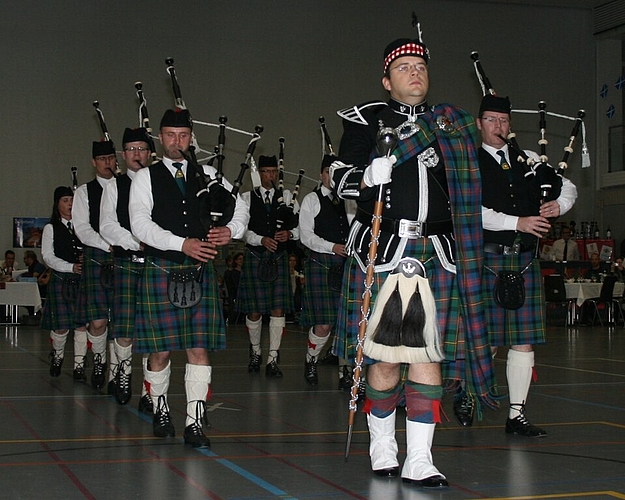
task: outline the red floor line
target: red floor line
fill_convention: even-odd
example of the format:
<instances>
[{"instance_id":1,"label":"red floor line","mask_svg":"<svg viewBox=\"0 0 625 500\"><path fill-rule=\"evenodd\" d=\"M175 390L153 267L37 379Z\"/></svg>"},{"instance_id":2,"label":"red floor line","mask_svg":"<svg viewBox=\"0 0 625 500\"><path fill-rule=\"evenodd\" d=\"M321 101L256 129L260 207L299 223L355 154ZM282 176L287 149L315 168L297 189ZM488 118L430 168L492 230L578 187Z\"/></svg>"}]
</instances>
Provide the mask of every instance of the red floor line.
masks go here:
<instances>
[{"instance_id":1,"label":"red floor line","mask_svg":"<svg viewBox=\"0 0 625 500\"><path fill-rule=\"evenodd\" d=\"M14 416L31 435L32 436L39 441L39 445L44 449L56 464L77 488L86 498L96 500L96 498L69 468L69 467L62 463L62 462L56 453L52 451L50 447L45 443L41 441L41 438L22 416L11 404L4 403L4 404Z\"/></svg>"},{"instance_id":2,"label":"red floor line","mask_svg":"<svg viewBox=\"0 0 625 500\"><path fill-rule=\"evenodd\" d=\"M146 448L142 442L135 442L136 446L145 450L149 455L154 456L157 460L168 468L172 472L188 483L205 496L214 500L224 500L219 496L212 491L207 489L172 464L170 459L162 459L152 450ZM77 401L76 403L92 415L96 415L111 429L115 430L118 434L123 436L123 432L119 428L114 425L107 419L102 417L90 408Z\"/></svg>"}]
</instances>

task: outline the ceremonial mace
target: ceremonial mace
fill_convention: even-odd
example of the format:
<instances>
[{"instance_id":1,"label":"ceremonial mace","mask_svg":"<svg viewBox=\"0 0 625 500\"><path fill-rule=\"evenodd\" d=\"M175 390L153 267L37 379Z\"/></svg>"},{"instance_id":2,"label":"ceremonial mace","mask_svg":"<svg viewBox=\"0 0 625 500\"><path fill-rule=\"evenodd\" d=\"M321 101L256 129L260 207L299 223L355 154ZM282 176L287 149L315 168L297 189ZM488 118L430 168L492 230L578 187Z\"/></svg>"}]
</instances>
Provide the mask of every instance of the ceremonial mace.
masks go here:
<instances>
[{"instance_id":1,"label":"ceremonial mace","mask_svg":"<svg viewBox=\"0 0 625 500\"><path fill-rule=\"evenodd\" d=\"M361 376L363 359L363 345L365 337L370 309L371 295L371 289L374 279L374 268L377 252L383 208L383 199L384 185L381 184L375 201L366 271L365 288L362 296L361 313L358 336L355 365L353 375L353 382L349 404L349 412L347 438L345 454L345 461L348 459L352 436L355 416L357 409L358 390ZM386 127L380 121L380 128L378 132L376 142L378 151L381 156L390 157L398 142L398 138L394 128Z\"/></svg>"}]
</instances>

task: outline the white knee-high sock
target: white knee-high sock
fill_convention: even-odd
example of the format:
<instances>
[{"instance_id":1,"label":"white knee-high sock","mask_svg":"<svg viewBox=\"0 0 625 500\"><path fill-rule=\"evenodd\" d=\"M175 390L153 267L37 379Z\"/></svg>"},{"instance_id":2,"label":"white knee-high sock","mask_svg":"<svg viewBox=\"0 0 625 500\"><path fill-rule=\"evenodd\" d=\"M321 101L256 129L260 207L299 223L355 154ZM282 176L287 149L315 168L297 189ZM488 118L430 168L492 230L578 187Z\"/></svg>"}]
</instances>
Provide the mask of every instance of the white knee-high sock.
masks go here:
<instances>
[{"instance_id":1,"label":"white knee-high sock","mask_svg":"<svg viewBox=\"0 0 625 500\"><path fill-rule=\"evenodd\" d=\"M132 366L131 362L132 356L132 345L126 346L121 346L118 342L116 338L113 342L114 347L115 355L119 364L124 363L125 365L124 369L124 373L128 375L132 372Z\"/></svg>"},{"instance_id":2,"label":"white knee-high sock","mask_svg":"<svg viewBox=\"0 0 625 500\"><path fill-rule=\"evenodd\" d=\"M262 317L256 321L252 321L246 317L246 326L248 331L250 343L252 347L253 352L260 355L261 353L261 349L260 342L261 344L262 321Z\"/></svg>"},{"instance_id":3,"label":"white knee-high sock","mask_svg":"<svg viewBox=\"0 0 625 500\"><path fill-rule=\"evenodd\" d=\"M284 316L278 317L270 316L269 326L269 330L270 338L268 358L267 362L270 363L276 359L278 355L278 351L280 348L282 337L286 322Z\"/></svg>"},{"instance_id":4,"label":"white knee-high sock","mask_svg":"<svg viewBox=\"0 0 625 500\"><path fill-rule=\"evenodd\" d=\"M114 380L118 369L119 361L116 350L115 345L115 340L107 340L108 349L109 355L109 364L108 377L108 381Z\"/></svg>"},{"instance_id":5,"label":"white knee-high sock","mask_svg":"<svg viewBox=\"0 0 625 500\"><path fill-rule=\"evenodd\" d=\"M197 421L200 422L204 414L204 404L208 396L209 386L211 382L212 374L212 366L196 365L187 363L185 373L185 389L187 400L187 413L185 426L188 426Z\"/></svg>"},{"instance_id":6,"label":"white knee-high sock","mask_svg":"<svg viewBox=\"0 0 625 500\"><path fill-rule=\"evenodd\" d=\"M158 410L160 401L163 401L167 407L167 394L170 381L171 371L171 361L169 361L166 367L160 371L149 371L146 366L145 373L145 379L149 386L150 394L154 402L154 414ZM162 395L163 399L159 399Z\"/></svg>"},{"instance_id":7,"label":"white knee-high sock","mask_svg":"<svg viewBox=\"0 0 625 500\"><path fill-rule=\"evenodd\" d=\"M56 331L52 330L50 332L50 337L52 345L53 350L55 351L54 355L58 358L64 358L64 352L67 339L69 333L62 334L58 334Z\"/></svg>"},{"instance_id":8,"label":"white knee-high sock","mask_svg":"<svg viewBox=\"0 0 625 500\"><path fill-rule=\"evenodd\" d=\"M143 354L142 361L143 375L144 379L142 385L141 393L141 397L146 396L144 395L149 394L149 392L147 388L146 374L149 354Z\"/></svg>"},{"instance_id":9,"label":"white knee-high sock","mask_svg":"<svg viewBox=\"0 0 625 500\"><path fill-rule=\"evenodd\" d=\"M74 368L81 366L84 368L84 363L87 352L87 332L84 330L74 330Z\"/></svg>"},{"instance_id":10,"label":"white knee-high sock","mask_svg":"<svg viewBox=\"0 0 625 500\"><path fill-rule=\"evenodd\" d=\"M517 417L526 401L528 395L531 382L534 363L534 351L527 352L517 351L510 349L508 354L506 370L508 385L510 406L509 413L509 418L513 419Z\"/></svg>"},{"instance_id":11,"label":"white knee-high sock","mask_svg":"<svg viewBox=\"0 0 625 500\"><path fill-rule=\"evenodd\" d=\"M99 354L102 358L102 363L105 363L107 358L107 332L99 336L95 336L87 331L87 338L91 345L92 350L95 355Z\"/></svg>"},{"instance_id":12,"label":"white knee-high sock","mask_svg":"<svg viewBox=\"0 0 625 500\"><path fill-rule=\"evenodd\" d=\"M317 336L314 332L314 327L311 327L309 331L308 337L307 352L306 360L310 363L311 358L318 356L330 337L330 334L325 337L321 337Z\"/></svg>"}]
</instances>

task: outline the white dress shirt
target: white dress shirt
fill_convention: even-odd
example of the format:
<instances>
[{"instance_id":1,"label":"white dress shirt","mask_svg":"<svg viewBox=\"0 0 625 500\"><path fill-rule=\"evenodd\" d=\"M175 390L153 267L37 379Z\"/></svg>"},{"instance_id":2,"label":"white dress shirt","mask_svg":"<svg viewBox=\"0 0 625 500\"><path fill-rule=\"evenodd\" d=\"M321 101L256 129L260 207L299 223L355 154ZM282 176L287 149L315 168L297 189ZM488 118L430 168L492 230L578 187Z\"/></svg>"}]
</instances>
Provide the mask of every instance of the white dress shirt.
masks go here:
<instances>
[{"instance_id":1,"label":"white dress shirt","mask_svg":"<svg viewBox=\"0 0 625 500\"><path fill-rule=\"evenodd\" d=\"M58 272L70 273L73 272L73 268L74 264L64 260L56 256L54 250L54 229L53 225L49 223L44 226L42 238L42 258L47 266ZM63 218L62 217L61 221L65 226L69 221Z\"/></svg>"},{"instance_id":2,"label":"white dress shirt","mask_svg":"<svg viewBox=\"0 0 625 500\"><path fill-rule=\"evenodd\" d=\"M101 234L95 231L91 226L89 217L90 213L87 185L83 184L75 191L74 196L72 210L72 222L74 227L74 231L79 240L85 245L102 250L109 253L111 244L103 238ZM105 179L96 175L97 182L103 187L110 182L115 183L115 178Z\"/></svg>"},{"instance_id":3,"label":"white dress shirt","mask_svg":"<svg viewBox=\"0 0 625 500\"><path fill-rule=\"evenodd\" d=\"M164 251L170 250L181 251L185 238L177 235L161 227L152 220L152 211L154 204L151 186L150 168L144 168L138 171L131 185L129 208L132 233L142 242L157 249ZM249 217L249 210L241 198L237 196L235 211L231 221L225 226L230 229L232 238L241 238L245 231ZM176 168L172 166L173 161L168 158L163 158L163 163L175 179ZM216 174L216 168L207 165L203 167L204 173L214 178ZM187 171L187 161L180 161L183 165L182 170L186 179ZM223 184L226 189L231 190L232 186L224 177Z\"/></svg>"},{"instance_id":4,"label":"white dress shirt","mask_svg":"<svg viewBox=\"0 0 625 500\"><path fill-rule=\"evenodd\" d=\"M120 246L126 250L132 251L136 251L140 250L140 240L120 224L117 215L118 193L117 182L106 183L102 196L100 211L100 234L113 245ZM128 169L127 174L132 181L136 175L136 172Z\"/></svg>"},{"instance_id":5,"label":"white dress shirt","mask_svg":"<svg viewBox=\"0 0 625 500\"><path fill-rule=\"evenodd\" d=\"M303 198L299 214L299 235L301 243L311 250L319 253L334 254L333 249L334 243L324 239L314 233L315 225L315 218L319 213L321 209L321 205L317 193L311 191ZM348 224L354 219L356 204L354 200L345 200L345 206ZM320 189L323 196L327 196L331 194L331 190L322 185Z\"/></svg>"},{"instance_id":6,"label":"white dress shirt","mask_svg":"<svg viewBox=\"0 0 625 500\"><path fill-rule=\"evenodd\" d=\"M519 217L501 212L482 206L483 229L494 231L516 230ZM571 209L574 204L577 197L577 190L575 185L564 176L560 195L556 200L560 208L560 215L563 215ZM503 149L509 161L509 154L507 145L499 149L492 147L483 143L481 147L494 157L499 164L500 157L496 152ZM540 158L538 154L532 151L525 150L526 154L538 162Z\"/></svg>"},{"instance_id":7,"label":"white dress shirt","mask_svg":"<svg viewBox=\"0 0 625 500\"><path fill-rule=\"evenodd\" d=\"M243 240L248 244L254 246L262 246L262 239L264 236L258 234L248 229L244 232ZM255 191L248 191L240 195L248 208L248 215L249 213L249 207L251 207L251 196L255 196ZM267 190L262 186L258 188L263 202L264 203L266 191L270 193L270 199L273 200L274 190L273 188ZM285 189L283 192L284 204L289 205L292 199L292 195L290 191ZM295 240L299 239L299 231L297 227L290 230L291 234L291 239ZM299 213L299 205L296 199L293 207L294 213Z\"/></svg>"}]
</instances>

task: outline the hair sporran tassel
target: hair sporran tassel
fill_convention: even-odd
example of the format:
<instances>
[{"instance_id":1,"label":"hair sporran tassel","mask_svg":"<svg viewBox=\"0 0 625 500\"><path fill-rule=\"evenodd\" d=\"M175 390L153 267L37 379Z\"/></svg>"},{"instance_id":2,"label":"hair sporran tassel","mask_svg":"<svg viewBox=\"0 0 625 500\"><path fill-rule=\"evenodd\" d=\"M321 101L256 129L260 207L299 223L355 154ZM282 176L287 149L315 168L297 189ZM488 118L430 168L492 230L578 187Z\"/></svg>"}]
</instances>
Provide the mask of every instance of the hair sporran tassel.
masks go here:
<instances>
[{"instance_id":1,"label":"hair sporran tassel","mask_svg":"<svg viewBox=\"0 0 625 500\"><path fill-rule=\"evenodd\" d=\"M410 298L401 326L402 334L402 344L411 347L425 347L426 345L423 336L423 332L425 325L425 312L419 291L417 288Z\"/></svg>"},{"instance_id":2,"label":"hair sporran tassel","mask_svg":"<svg viewBox=\"0 0 625 500\"><path fill-rule=\"evenodd\" d=\"M384 305L379 322L373 333L373 337L376 343L389 346L396 346L401 345L402 309L402 301L397 284L392 293Z\"/></svg>"}]
</instances>

